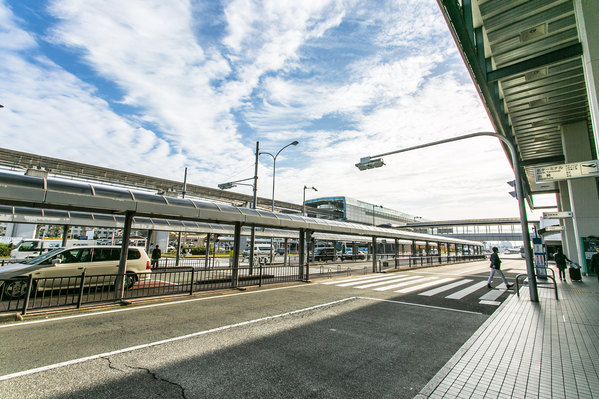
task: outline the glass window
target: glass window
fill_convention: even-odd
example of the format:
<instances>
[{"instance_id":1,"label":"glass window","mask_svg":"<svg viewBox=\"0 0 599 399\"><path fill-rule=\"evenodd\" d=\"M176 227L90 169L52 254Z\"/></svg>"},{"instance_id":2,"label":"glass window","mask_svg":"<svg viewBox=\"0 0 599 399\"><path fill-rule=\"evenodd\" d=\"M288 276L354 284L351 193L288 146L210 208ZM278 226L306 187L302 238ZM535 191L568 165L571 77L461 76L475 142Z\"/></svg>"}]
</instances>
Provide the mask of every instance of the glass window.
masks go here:
<instances>
[{"instance_id":1,"label":"glass window","mask_svg":"<svg viewBox=\"0 0 599 399\"><path fill-rule=\"evenodd\" d=\"M22 251L31 251L38 248L39 241L30 241L28 242L23 242L20 246L18 250L19 252Z\"/></svg>"},{"instance_id":2,"label":"glass window","mask_svg":"<svg viewBox=\"0 0 599 399\"><path fill-rule=\"evenodd\" d=\"M73 248L62 252L56 255L55 259L60 259L62 264L82 262L89 262L91 259L91 250L88 248Z\"/></svg>"},{"instance_id":3,"label":"glass window","mask_svg":"<svg viewBox=\"0 0 599 399\"><path fill-rule=\"evenodd\" d=\"M93 259L94 262L105 261L118 261L120 258L120 249L116 248L94 248Z\"/></svg>"}]
</instances>

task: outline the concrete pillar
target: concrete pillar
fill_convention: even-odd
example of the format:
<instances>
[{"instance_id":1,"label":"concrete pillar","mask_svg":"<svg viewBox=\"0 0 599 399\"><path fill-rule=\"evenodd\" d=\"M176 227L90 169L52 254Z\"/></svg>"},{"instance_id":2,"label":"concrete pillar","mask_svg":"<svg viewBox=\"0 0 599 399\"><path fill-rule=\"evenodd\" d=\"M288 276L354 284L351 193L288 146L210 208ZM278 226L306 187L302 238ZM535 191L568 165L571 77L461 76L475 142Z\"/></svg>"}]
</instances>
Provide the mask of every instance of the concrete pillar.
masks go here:
<instances>
[{"instance_id":1,"label":"concrete pillar","mask_svg":"<svg viewBox=\"0 0 599 399\"><path fill-rule=\"evenodd\" d=\"M599 153L599 105L598 101L599 85L599 4L597 0L574 0L575 12L576 19L579 36L583 49L583 54L582 58L587 92L589 103L594 136L597 153Z\"/></svg>"},{"instance_id":2,"label":"concrete pillar","mask_svg":"<svg viewBox=\"0 0 599 399\"><path fill-rule=\"evenodd\" d=\"M561 219L560 224L564 227L564 231L561 232L562 244L564 253L569 257L577 252L576 240L576 236L574 232L573 218L567 218L565 219ZM570 203L568 186L567 181L559 181L558 184L559 192L556 196L557 198L558 210L566 212L572 211Z\"/></svg>"},{"instance_id":3,"label":"concrete pillar","mask_svg":"<svg viewBox=\"0 0 599 399\"><path fill-rule=\"evenodd\" d=\"M305 243L305 238L306 238L304 229L300 229L299 232L299 243L298 247L299 263L298 277L299 281L304 279L304 274L305 256L306 252Z\"/></svg>"},{"instance_id":4,"label":"concrete pillar","mask_svg":"<svg viewBox=\"0 0 599 399\"><path fill-rule=\"evenodd\" d=\"M378 271L377 268L377 244L376 237L372 237L372 245L371 243L372 249L372 261L373 273L375 273Z\"/></svg>"},{"instance_id":5,"label":"concrete pillar","mask_svg":"<svg viewBox=\"0 0 599 399\"><path fill-rule=\"evenodd\" d=\"M232 288L238 288L239 266L240 245L241 237L241 223L236 222L234 226L234 233L233 254L232 265L231 284Z\"/></svg>"},{"instance_id":6,"label":"concrete pillar","mask_svg":"<svg viewBox=\"0 0 599 399\"><path fill-rule=\"evenodd\" d=\"M572 219L574 238L567 236L569 258L581 265L585 265L581 237L592 236L599 236L599 196L596 179L592 178L567 179L566 183L571 210L574 214ZM562 141L566 163L587 161L592 159L591 146L588 137L587 121L581 121L562 126ZM573 240L576 252L570 246ZM565 186L560 183L560 187Z\"/></svg>"}]
</instances>

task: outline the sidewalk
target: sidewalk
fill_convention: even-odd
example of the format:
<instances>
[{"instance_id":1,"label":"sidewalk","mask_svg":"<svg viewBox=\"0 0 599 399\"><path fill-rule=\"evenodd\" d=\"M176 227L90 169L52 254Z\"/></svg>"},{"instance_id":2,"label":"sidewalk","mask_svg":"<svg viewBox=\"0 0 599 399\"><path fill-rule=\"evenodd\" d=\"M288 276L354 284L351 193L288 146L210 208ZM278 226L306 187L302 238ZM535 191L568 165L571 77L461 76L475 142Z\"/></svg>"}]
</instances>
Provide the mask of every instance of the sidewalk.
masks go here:
<instances>
[{"instance_id":1,"label":"sidewalk","mask_svg":"<svg viewBox=\"0 0 599 399\"><path fill-rule=\"evenodd\" d=\"M599 398L599 284L596 277L583 277L582 282L571 282L568 277L567 281L558 281L559 300L556 300L553 288L539 286L539 303L530 302L528 286L520 287L520 297L513 295L489 318L415 398L527 398Z\"/></svg>"}]
</instances>

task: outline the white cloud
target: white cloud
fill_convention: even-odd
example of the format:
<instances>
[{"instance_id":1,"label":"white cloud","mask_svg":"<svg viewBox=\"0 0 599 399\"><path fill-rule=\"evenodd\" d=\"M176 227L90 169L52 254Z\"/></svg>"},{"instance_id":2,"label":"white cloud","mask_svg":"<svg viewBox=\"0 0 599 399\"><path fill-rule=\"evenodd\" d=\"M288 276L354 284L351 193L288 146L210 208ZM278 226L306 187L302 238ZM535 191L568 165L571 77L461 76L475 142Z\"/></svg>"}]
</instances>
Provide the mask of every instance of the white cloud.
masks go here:
<instances>
[{"instance_id":1,"label":"white cloud","mask_svg":"<svg viewBox=\"0 0 599 399\"><path fill-rule=\"evenodd\" d=\"M465 69L448 72L449 67L462 66L435 1L419 2L403 0L381 2L381 8L360 1L327 1L235 0L224 3L224 14L217 17L222 33L206 41L197 33L201 28L212 29L214 15L194 10L192 1L130 0L125 2L114 0L53 0L49 8L54 19L42 38L19 27L20 23L0 2L0 36L12 38L1 42L0 95L3 105L0 138L13 149L179 180L188 165L190 182L214 187L218 183L252 176L254 143L260 139L262 150L273 151L297 138L301 145L286 149L277 160L277 199L300 203L303 185L316 186L320 191L309 195L346 195L429 218L490 217L513 216L518 212L505 184L512 176L506 157L495 139L479 139L386 158L387 167L360 173L353 164L361 157L474 131L489 130L490 125ZM260 160L259 196L271 197L272 161L266 156ZM67 66L43 53L41 39L77 62ZM249 188L240 186L238 192L251 193Z\"/></svg>"}]
</instances>

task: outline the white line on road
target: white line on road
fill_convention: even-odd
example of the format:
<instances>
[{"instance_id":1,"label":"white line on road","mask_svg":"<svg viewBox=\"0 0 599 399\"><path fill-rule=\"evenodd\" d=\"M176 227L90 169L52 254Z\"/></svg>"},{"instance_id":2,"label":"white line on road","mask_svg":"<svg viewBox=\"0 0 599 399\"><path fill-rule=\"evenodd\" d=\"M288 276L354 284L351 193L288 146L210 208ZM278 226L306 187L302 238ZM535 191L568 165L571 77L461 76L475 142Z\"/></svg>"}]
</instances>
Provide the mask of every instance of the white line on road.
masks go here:
<instances>
[{"instance_id":1,"label":"white line on road","mask_svg":"<svg viewBox=\"0 0 599 399\"><path fill-rule=\"evenodd\" d=\"M445 297L445 298L450 299L461 299L467 295L468 295L487 285L487 281L481 281L455 293Z\"/></svg>"},{"instance_id":2,"label":"white line on road","mask_svg":"<svg viewBox=\"0 0 599 399\"><path fill-rule=\"evenodd\" d=\"M19 327L35 324L81 318L102 315L106 314L140 310L144 309L181 304L192 302L216 299L221 299L233 296L247 295L272 291L297 288L309 287L311 285L295 285L291 286L279 287L254 291L234 293L205 297L195 298L184 300L157 303L132 307L123 308L110 310L106 310L90 313L44 319L16 323L3 325L0 325L0 329L4 328Z\"/></svg>"},{"instance_id":3,"label":"white line on road","mask_svg":"<svg viewBox=\"0 0 599 399\"><path fill-rule=\"evenodd\" d=\"M451 284L448 284L419 294L419 295L424 296L432 296L437 294L457 287L464 284L471 282L472 280L468 279L464 279L464 280L457 281Z\"/></svg>"},{"instance_id":4,"label":"white line on road","mask_svg":"<svg viewBox=\"0 0 599 399\"><path fill-rule=\"evenodd\" d=\"M374 287L392 283L396 283L401 281L405 281L411 279L418 278L421 276L413 276L403 275L405 276L400 276L396 278L384 281L379 281L372 283L364 285L353 287L355 288L362 289Z\"/></svg>"},{"instance_id":5,"label":"white line on road","mask_svg":"<svg viewBox=\"0 0 599 399\"><path fill-rule=\"evenodd\" d=\"M435 277L428 277L420 278L423 276L412 276L414 277L407 278L403 280L403 282L391 285L378 288L375 288L374 291L383 291L393 289L410 285L420 282L422 282L430 280L435 279ZM415 279L420 277L419 281L405 281L411 279Z\"/></svg>"},{"instance_id":6,"label":"white line on road","mask_svg":"<svg viewBox=\"0 0 599 399\"><path fill-rule=\"evenodd\" d=\"M507 290L493 289L492 289L481 297L479 299L482 301L494 301L502 295Z\"/></svg>"},{"instance_id":7,"label":"white line on road","mask_svg":"<svg viewBox=\"0 0 599 399\"><path fill-rule=\"evenodd\" d=\"M367 280L354 281L347 283L341 284L337 284L337 286L342 287L347 287L362 284L368 282L374 282L388 280L394 279L398 278L396 274L395 276L381 277L375 277L371 279Z\"/></svg>"},{"instance_id":8,"label":"white line on road","mask_svg":"<svg viewBox=\"0 0 599 399\"><path fill-rule=\"evenodd\" d=\"M270 320L276 319L316 309L345 302L350 300L357 299L357 297L349 297L343 299L292 311L276 315L259 318L206 330L153 342L112 351L80 358L45 366L6 375L0 376L0 381L3 381L40 372L59 368L88 361L146 348L186 339L212 333L248 325Z\"/></svg>"},{"instance_id":9,"label":"white line on road","mask_svg":"<svg viewBox=\"0 0 599 399\"><path fill-rule=\"evenodd\" d=\"M437 280L410 287L402 289L396 291L394 292L403 293L408 293L432 286L445 283L454 280L451 278L444 278L446 279Z\"/></svg>"},{"instance_id":10,"label":"white line on road","mask_svg":"<svg viewBox=\"0 0 599 399\"><path fill-rule=\"evenodd\" d=\"M356 299L361 299L375 301L392 303L405 305L412 306L430 308L435 309L455 312L462 313L480 315L483 313L478 312L462 310L458 309L444 307L429 305L414 303L399 301L379 298L363 297L360 296Z\"/></svg>"}]
</instances>

